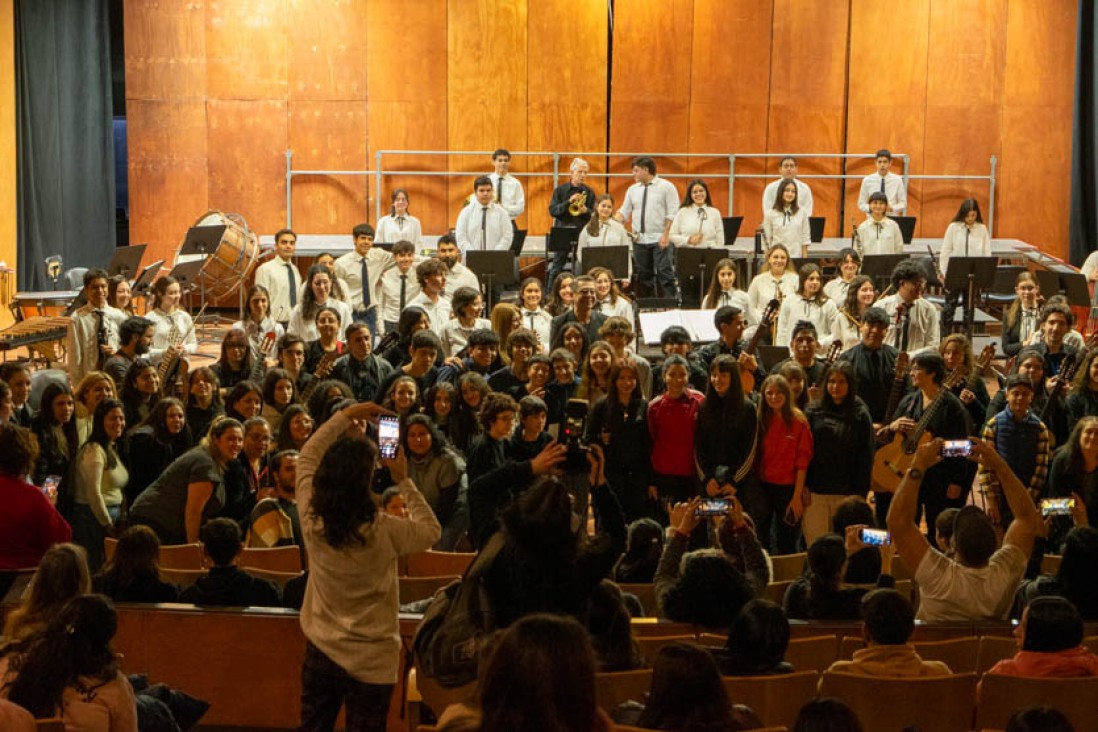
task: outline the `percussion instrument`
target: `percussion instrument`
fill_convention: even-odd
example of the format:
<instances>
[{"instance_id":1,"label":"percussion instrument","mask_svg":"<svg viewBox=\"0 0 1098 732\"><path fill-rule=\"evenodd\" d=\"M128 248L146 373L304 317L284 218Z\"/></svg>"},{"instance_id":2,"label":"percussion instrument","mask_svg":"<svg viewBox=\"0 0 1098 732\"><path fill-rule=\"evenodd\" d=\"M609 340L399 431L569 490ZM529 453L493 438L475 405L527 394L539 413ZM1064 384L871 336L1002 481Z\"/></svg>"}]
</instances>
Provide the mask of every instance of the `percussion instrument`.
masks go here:
<instances>
[{"instance_id":1,"label":"percussion instrument","mask_svg":"<svg viewBox=\"0 0 1098 732\"><path fill-rule=\"evenodd\" d=\"M244 219L237 214L228 214L212 209L195 221L194 227L224 226L225 230L216 246L204 254L176 254L175 264L205 259L198 277L199 283L207 298L218 299L230 294L240 287L255 264L259 250L258 236L250 231Z\"/></svg>"},{"instance_id":2,"label":"percussion instrument","mask_svg":"<svg viewBox=\"0 0 1098 732\"><path fill-rule=\"evenodd\" d=\"M58 314L62 311L76 298L81 294L79 290L72 291L34 291L16 292L14 296L13 309L17 311L16 317L19 321L34 316L48 316Z\"/></svg>"},{"instance_id":3,"label":"percussion instrument","mask_svg":"<svg viewBox=\"0 0 1098 732\"><path fill-rule=\"evenodd\" d=\"M66 338L71 322L71 318L59 316L35 316L16 323L12 326L0 332L0 351L5 352L5 360L7 351L26 346L33 357L33 351L37 350L47 361L60 360L58 345Z\"/></svg>"}]
</instances>

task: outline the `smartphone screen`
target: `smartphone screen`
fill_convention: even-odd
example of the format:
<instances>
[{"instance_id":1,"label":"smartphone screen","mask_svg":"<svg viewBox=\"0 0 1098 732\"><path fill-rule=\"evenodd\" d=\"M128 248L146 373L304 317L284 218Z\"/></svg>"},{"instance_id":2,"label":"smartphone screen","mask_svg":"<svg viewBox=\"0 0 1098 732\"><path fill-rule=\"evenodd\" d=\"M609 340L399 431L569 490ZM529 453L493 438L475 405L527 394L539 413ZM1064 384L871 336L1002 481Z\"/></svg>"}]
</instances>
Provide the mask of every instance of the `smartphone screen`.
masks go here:
<instances>
[{"instance_id":1,"label":"smartphone screen","mask_svg":"<svg viewBox=\"0 0 1098 732\"><path fill-rule=\"evenodd\" d=\"M943 458L952 457L967 457L971 455L973 447L971 441L965 439L961 440L948 440L943 443L940 454Z\"/></svg>"},{"instance_id":2,"label":"smartphone screen","mask_svg":"<svg viewBox=\"0 0 1098 732\"><path fill-rule=\"evenodd\" d=\"M721 498L704 498L695 513L699 516L707 516L722 515L728 512L728 500Z\"/></svg>"},{"instance_id":3,"label":"smartphone screen","mask_svg":"<svg viewBox=\"0 0 1098 732\"><path fill-rule=\"evenodd\" d=\"M885 530L865 528L861 532L861 539L862 543L868 546L882 546L890 544L890 534Z\"/></svg>"},{"instance_id":4,"label":"smartphone screen","mask_svg":"<svg viewBox=\"0 0 1098 732\"><path fill-rule=\"evenodd\" d=\"M1074 498L1068 497L1050 498L1042 499L1040 503L1041 512L1043 517L1071 515L1074 507Z\"/></svg>"},{"instance_id":5,"label":"smartphone screen","mask_svg":"<svg viewBox=\"0 0 1098 732\"><path fill-rule=\"evenodd\" d=\"M399 421L396 416L379 416L378 433L378 444L380 453L382 458L389 459L395 458L399 445Z\"/></svg>"}]
</instances>

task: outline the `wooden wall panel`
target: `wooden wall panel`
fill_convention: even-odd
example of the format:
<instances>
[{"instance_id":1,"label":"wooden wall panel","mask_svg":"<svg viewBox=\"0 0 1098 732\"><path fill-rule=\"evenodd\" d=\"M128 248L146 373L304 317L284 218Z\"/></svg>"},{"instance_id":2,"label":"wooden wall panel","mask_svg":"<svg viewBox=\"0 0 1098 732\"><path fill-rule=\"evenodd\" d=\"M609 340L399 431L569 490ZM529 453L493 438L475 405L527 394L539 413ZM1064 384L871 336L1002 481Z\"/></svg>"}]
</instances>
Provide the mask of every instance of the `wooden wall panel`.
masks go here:
<instances>
[{"instance_id":1,"label":"wooden wall panel","mask_svg":"<svg viewBox=\"0 0 1098 732\"><path fill-rule=\"evenodd\" d=\"M1008 0L961 0L957 2L932 4L930 20L930 48L927 72L926 149L923 172L931 176L989 171L989 156L1000 154L1002 134L1001 104L1003 84ZM986 204L989 186L979 181L940 181L923 182L923 198L920 210L920 231L923 236L940 237L965 197L975 197ZM958 18L980 18L980 23L959 23Z\"/></svg>"},{"instance_id":2,"label":"wooden wall panel","mask_svg":"<svg viewBox=\"0 0 1098 732\"><path fill-rule=\"evenodd\" d=\"M14 29L14 0L0 0L0 50L0 74L0 258L10 269L17 270L17 157L16 134ZM0 308L0 325L6 326L13 320L8 308ZM14 274L12 285L14 291Z\"/></svg>"},{"instance_id":3,"label":"wooden wall panel","mask_svg":"<svg viewBox=\"0 0 1098 732\"><path fill-rule=\"evenodd\" d=\"M501 147L514 151L527 150L527 0L499 3L492 0L449 0L447 16L447 81L448 149L459 151L493 150ZM475 175L492 171L489 156L451 156L450 169L468 172L451 179L449 221L455 222L462 202L472 193L472 183ZM512 160L512 172L524 172L527 165L520 155ZM525 214L518 219L519 228L525 228L526 219Z\"/></svg>"},{"instance_id":4,"label":"wooden wall panel","mask_svg":"<svg viewBox=\"0 0 1098 732\"><path fill-rule=\"evenodd\" d=\"M997 235L1022 238L1065 260L1068 255L1070 169L1077 11L1073 1L1012 0L1007 23L1001 175L995 222Z\"/></svg>"},{"instance_id":5,"label":"wooden wall panel","mask_svg":"<svg viewBox=\"0 0 1098 732\"><path fill-rule=\"evenodd\" d=\"M607 81L607 7L598 3L576 3L572 0L540 0L528 6L528 55L532 62L528 68L528 145L531 150L602 151L606 149ZM552 221L547 210L553 188L553 178L545 176L525 180L530 234L547 234ZM589 183L598 193L604 189L605 179L596 175L604 166L604 161L588 155L586 159L590 168ZM553 169L553 159L547 155L526 161L528 170L549 174ZM561 183L568 181L572 155L561 156L559 166ZM560 20L569 17L568 32L562 33Z\"/></svg>"},{"instance_id":6,"label":"wooden wall panel","mask_svg":"<svg viewBox=\"0 0 1098 732\"><path fill-rule=\"evenodd\" d=\"M206 9L202 0L145 0L141 2L124 2L126 95L128 99L171 99L204 100L207 92Z\"/></svg>"},{"instance_id":7,"label":"wooden wall panel","mask_svg":"<svg viewBox=\"0 0 1098 732\"><path fill-rule=\"evenodd\" d=\"M881 148L910 155L913 174L923 170L923 146L927 92L926 77L930 0L917 0L896 4L884 4L870 0L853 0L851 26L855 29L890 28L886 44L878 33L854 32L850 40L850 61L848 95L846 153L871 153ZM874 160L868 159L848 159L846 166L848 177L845 183L843 235L849 235L852 221L862 222L864 215L856 208L862 177L875 171ZM909 214L918 216L921 196L921 183L912 180L908 192ZM898 175L902 173L901 163L897 161L894 168Z\"/></svg>"},{"instance_id":8,"label":"wooden wall panel","mask_svg":"<svg viewBox=\"0 0 1098 732\"><path fill-rule=\"evenodd\" d=\"M200 101L167 101L127 99L129 205L130 209L130 242L149 244L143 259L145 265L162 258L169 268L187 230L209 207L208 184L207 120L205 103Z\"/></svg>"},{"instance_id":9,"label":"wooden wall panel","mask_svg":"<svg viewBox=\"0 0 1098 732\"><path fill-rule=\"evenodd\" d=\"M290 44L289 0L254 0L244 3L233 0L208 0L206 16L206 50L209 97L213 99L286 100L288 87L288 60Z\"/></svg>"},{"instance_id":10,"label":"wooden wall panel","mask_svg":"<svg viewBox=\"0 0 1098 732\"><path fill-rule=\"evenodd\" d=\"M768 127L768 153L783 153L803 151L821 153L838 153L843 151L843 134L845 110L845 77L849 11L848 0L828 0L811 4L800 3L795 0L775 0L771 62L770 107ZM827 216L826 236L834 236L839 234L839 185L814 184L813 188L814 216ZM842 169L838 159L803 159L798 166L801 174L836 174ZM746 211L745 225L753 229L761 220L761 210ZM772 170L776 170L779 160L771 159Z\"/></svg>"},{"instance_id":11,"label":"wooden wall panel","mask_svg":"<svg viewBox=\"0 0 1098 732\"><path fill-rule=\"evenodd\" d=\"M365 100L367 92L367 73L370 45L367 41L367 3L324 0L292 0L286 12L288 24L288 91L291 100ZM274 61L276 70L280 55L276 49L263 47ZM277 39L281 30L275 21L267 31ZM278 97L279 84L272 84L273 97ZM395 38L385 45L391 55ZM405 61L413 64L416 58L410 55Z\"/></svg>"},{"instance_id":12,"label":"wooden wall panel","mask_svg":"<svg viewBox=\"0 0 1098 732\"><path fill-rule=\"evenodd\" d=\"M766 150L771 45L772 5L754 0L695 0L693 23L693 57L691 69L689 151L697 153L724 152L760 152ZM727 157L692 161L691 171L707 180L715 206L726 216L759 211L765 180L745 178L737 181L732 211L728 208ZM763 172L763 160L744 159L736 164L737 173ZM729 38L735 38L735 53L729 53Z\"/></svg>"},{"instance_id":13,"label":"wooden wall panel","mask_svg":"<svg viewBox=\"0 0 1098 732\"><path fill-rule=\"evenodd\" d=\"M358 101L297 100L289 102L288 145L294 152L294 168L305 170L365 170L369 168L365 134L367 124L365 104ZM355 224L372 220L372 213L367 210L367 179L363 176L295 176L293 183L293 227L302 232L348 234ZM268 184L270 198L280 189L284 201L285 185L271 180Z\"/></svg>"},{"instance_id":14,"label":"wooden wall panel","mask_svg":"<svg viewBox=\"0 0 1098 732\"><path fill-rule=\"evenodd\" d=\"M613 86L610 115L610 150L616 152L682 153L689 151L690 107L690 80L692 59L693 0L669 0L655 4L644 0L619 0L614 3ZM681 160L664 158L656 160L660 175L686 174L687 169ZM612 178L609 189L620 206L624 192L632 183L631 178ZM630 173L630 157L613 157L609 169L614 173ZM686 181L680 178L670 177L681 193Z\"/></svg>"},{"instance_id":15,"label":"wooden wall panel","mask_svg":"<svg viewBox=\"0 0 1098 732\"><path fill-rule=\"evenodd\" d=\"M447 145L447 0L423 0L414 4L398 0L382 0L368 3L366 56L369 94L367 117L369 152L368 167L374 169L376 151L387 149L444 150ZM387 212L392 190L398 186L408 190L411 212L421 220L425 233L441 234L452 225L447 214L449 183L445 177L389 176L383 182L382 191L374 191L374 180L370 181L371 199L369 221L375 220L373 200L380 195L383 211ZM383 166L389 170L444 171L448 162L446 156L385 156Z\"/></svg>"},{"instance_id":16,"label":"wooden wall panel","mask_svg":"<svg viewBox=\"0 0 1098 732\"><path fill-rule=\"evenodd\" d=\"M256 101L211 100L207 103L209 166L209 206L214 209L243 215L251 229L263 233L272 233L285 224L284 152L288 145L287 120L287 102L274 100Z\"/></svg>"}]
</instances>

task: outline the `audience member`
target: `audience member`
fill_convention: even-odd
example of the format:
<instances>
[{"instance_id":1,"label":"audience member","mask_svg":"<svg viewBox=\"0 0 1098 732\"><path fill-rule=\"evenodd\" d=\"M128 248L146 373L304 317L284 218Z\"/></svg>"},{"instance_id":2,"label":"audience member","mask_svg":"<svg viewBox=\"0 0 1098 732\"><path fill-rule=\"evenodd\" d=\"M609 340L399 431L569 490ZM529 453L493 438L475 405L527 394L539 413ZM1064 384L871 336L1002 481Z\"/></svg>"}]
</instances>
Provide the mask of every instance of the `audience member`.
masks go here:
<instances>
[{"instance_id":1,"label":"audience member","mask_svg":"<svg viewBox=\"0 0 1098 732\"><path fill-rule=\"evenodd\" d=\"M204 557L212 564L207 575L196 580L194 584L184 589L180 594L180 601L199 605L222 606L257 606L276 607L281 605L280 589L273 582L255 577L235 565L243 549L242 533L237 523L227 518L215 518L203 525L200 535Z\"/></svg>"},{"instance_id":2,"label":"audience member","mask_svg":"<svg viewBox=\"0 0 1098 732\"><path fill-rule=\"evenodd\" d=\"M158 402L144 422L129 431L126 440L124 461L129 471L129 479L125 490L127 505L132 505L141 492L193 445L191 433L187 426L183 403L174 397L164 397Z\"/></svg>"},{"instance_id":3,"label":"audience member","mask_svg":"<svg viewBox=\"0 0 1098 732\"><path fill-rule=\"evenodd\" d=\"M664 537L664 529L654 519L642 518L634 521L628 525L626 547L613 572L613 581L626 584L648 584L653 582L663 549Z\"/></svg>"},{"instance_id":4,"label":"audience member","mask_svg":"<svg viewBox=\"0 0 1098 732\"><path fill-rule=\"evenodd\" d=\"M149 527L137 525L125 530L119 538L112 556L107 561L102 572L93 578L93 591L106 595L116 602L155 603L176 602L179 595L178 588L161 577L159 565L160 543L155 533Z\"/></svg>"},{"instance_id":5,"label":"audience member","mask_svg":"<svg viewBox=\"0 0 1098 732\"><path fill-rule=\"evenodd\" d=\"M1013 616L1020 617L1020 608L1040 597L1050 595L1063 597L1072 603L1086 622L1098 620L1098 529L1088 526L1078 526L1067 533L1063 544L1060 564L1056 574L1038 576L1036 579L1024 581L1018 591Z\"/></svg>"},{"instance_id":6,"label":"audience member","mask_svg":"<svg viewBox=\"0 0 1098 732\"><path fill-rule=\"evenodd\" d=\"M1014 657L1000 661L989 670L988 674L1029 677L1054 677L1058 678L1098 676L1098 657L1083 646L1084 622L1077 609L1066 598L1050 596L1038 598L1030 602L1014 632L1019 650Z\"/></svg>"},{"instance_id":7,"label":"audience member","mask_svg":"<svg viewBox=\"0 0 1098 732\"><path fill-rule=\"evenodd\" d=\"M1006 724L1005 732L1075 732L1075 729L1066 715L1062 712L1054 708L1046 706L1032 706L1017 710L1011 717Z\"/></svg>"},{"instance_id":8,"label":"audience member","mask_svg":"<svg viewBox=\"0 0 1098 732\"><path fill-rule=\"evenodd\" d=\"M34 435L27 429L10 424L0 424L0 502L3 506L0 516L0 588L6 588L3 571L35 567L53 543L70 541L72 535L70 525L57 511L40 489L24 480L35 464L38 448Z\"/></svg>"},{"instance_id":9,"label":"audience member","mask_svg":"<svg viewBox=\"0 0 1098 732\"><path fill-rule=\"evenodd\" d=\"M832 698L819 697L806 703L799 712L791 732L863 732L863 728L854 710L840 700Z\"/></svg>"},{"instance_id":10,"label":"audience member","mask_svg":"<svg viewBox=\"0 0 1098 732\"><path fill-rule=\"evenodd\" d=\"M710 650L719 665L721 674L727 676L754 676L793 673L794 667L784 660L790 636L790 626L784 611L776 604L764 599L755 599L745 604L731 624L725 647Z\"/></svg>"},{"instance_id":11,"label":"audience member","mask_svg":"<svg viewBox=\"0 0 1098 732\"><path fill-rule=\"evenodd\" d=\"M270 459L269 466L273 494L258 501L252 510L249 522L248 547L268 547L290 545L302 545L300 517L296 500L296 466L299 453L292 448L276 452Z\"/></svg>"},{"instance_id":12,"label":"audience member","mask_svg":"<svg viewBox=\"0 0 1098 732\"><path fill-rule=\"evenodd\" d=\"M125 500L125 488L130 476L117 451L118 443L124 432L126 422L122 404L112 398L100 402L95 411L92 432L87 442L82 445L76 459L72 483L75 504L73 514L73 541L85 548L91 573L98 572L104 561L104 538L117 536L116 527L121 519Z\"/></svg>"},{"instance_id":13,"label":"audience member","mask_svg":"<svg viewBox=\"0 0 1098 732\"><path fill-rule=\"evenodd\" d=\"M8 614L3 633L7 638L20 640L42 629L52 621L69 601L91 591L91 580L84 548L70 543L58 543L49 548L42 557L28 590L19 606Z\"/></svg>"},{"instance_id":14,"label":"audience member","mask_svg":"<svg viewBox=\"0 0 1098 732\"><path fill-rule=\"evenodd\" d=\"M425 415L412 415L405 422L401 437L408 463L409 476L423 495L443 528L441 537L434 548L440 551L455 551L458 543L467 531L469 522L467 490L464 459L454 451L438 427Z\"/></svg>"},{"instance_id":15,"label":"audience member","mask_svg":"<svg viewBox=\"0 0 1098 732\"><path fill-rule=\"evenodd\" d=\"M847 528L847 541L835 534L826 534L820 537L809 546L807 554L808 575L795 579L786 591L783 606L791 619L809 619L852 620L858 618L862 600L867 592L866 588L841 586L845 574L848 548L858 551L863 545L857 535L862 527L852 526ZM886 544L881 547L882 568L877 581L878 587L890 587L895 585L891 573L892 545Z\"/></svg>"}]
</instances>

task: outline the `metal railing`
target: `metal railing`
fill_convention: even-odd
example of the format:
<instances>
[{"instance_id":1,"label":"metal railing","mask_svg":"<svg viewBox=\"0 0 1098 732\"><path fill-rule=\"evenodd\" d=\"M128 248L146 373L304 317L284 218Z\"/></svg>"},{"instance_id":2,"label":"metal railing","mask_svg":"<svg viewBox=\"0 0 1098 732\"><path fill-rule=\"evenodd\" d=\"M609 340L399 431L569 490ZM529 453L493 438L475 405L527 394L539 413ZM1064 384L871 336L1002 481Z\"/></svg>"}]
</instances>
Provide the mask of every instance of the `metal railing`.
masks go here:
<instances>
[{"instance_id":1,"label":"metal railing","mask_svg":"<svg viewBox=\"0 0 1098 732\"><path fill-rule=\"evenodd\" d=\"M773 173L736 173L737 162L746 159L763 159L793 157L799 160L865 160L874 158L874 152L860 153L732 153L610 152L604 151L511 151L511 157L540 157L552 159L552 170L510 173L517 178L551 178L554 189L567 174L567 165L562 172L561 163L579 157L586 159L590 165L593 160L644 156L660 159L703 159L726 162L728 171L720 175L728 184L726 215L733 215L736 179L777 179ZM465 170L427 170L385 169L385 156L475 156L482 159L489 158L493 151L413 150L380 150L376 152L374 168L370 170L293 170L293 150L285 152L286 200L286 226L292 227L293 194L293 178L301 176L366 176L366 197L369 202L369 178L375 179L374 222L383 216L382 192L386 177L464 177L476 174ZM898 152L892 158L901 160L905 190L912 180L971 180L988 182L987 228L994 235L995 196L997 164L996 156L990 156L990 170L988 175L914 175L910 173L910 155ZM834 180L863 179L864 173L844 173L834 174L809 174L796 176L805 180ZM632 178L632 173L614 173L606 170L588 175L605 178ZM661 172L659 177L687 179L699 178L699 173L677 173ZM712 180L717 176L710 174L706 178ZM364 214L369 215L369 205Z\"/></svg>"}]
</instances>

